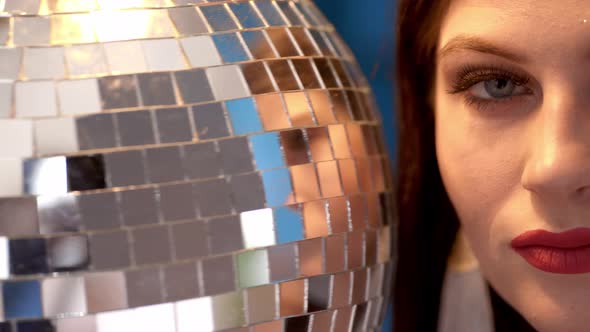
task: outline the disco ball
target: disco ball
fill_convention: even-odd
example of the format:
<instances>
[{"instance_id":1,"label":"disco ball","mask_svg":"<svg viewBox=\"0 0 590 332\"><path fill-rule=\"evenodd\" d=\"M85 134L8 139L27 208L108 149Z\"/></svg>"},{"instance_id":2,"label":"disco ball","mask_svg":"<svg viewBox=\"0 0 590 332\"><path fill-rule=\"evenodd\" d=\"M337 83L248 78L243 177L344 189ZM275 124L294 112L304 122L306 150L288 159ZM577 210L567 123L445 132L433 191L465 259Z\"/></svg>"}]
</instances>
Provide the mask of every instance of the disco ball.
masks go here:
<instances>
[{"instance_id":1,"label":"disco ball","mask_svg":"<svg viewBox=\"0 0 590 332\"><path fill-rule=\"evenodd\" d=\"M390 175L379 122L370 89L352 55L326 19L310 1L128 0L0 0L0 332L173 332L378 331L387 302L392 268L391 249L395 224Z\"/></svg>"}]
</instances>

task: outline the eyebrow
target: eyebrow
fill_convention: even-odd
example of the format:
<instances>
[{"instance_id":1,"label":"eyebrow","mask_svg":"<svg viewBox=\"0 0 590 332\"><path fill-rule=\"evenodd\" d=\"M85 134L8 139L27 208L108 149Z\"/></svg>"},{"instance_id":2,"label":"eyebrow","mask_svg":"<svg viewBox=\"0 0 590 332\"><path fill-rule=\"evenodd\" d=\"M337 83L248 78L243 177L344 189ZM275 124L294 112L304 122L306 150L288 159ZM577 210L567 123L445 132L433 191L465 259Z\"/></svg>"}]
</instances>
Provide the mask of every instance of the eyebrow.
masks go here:
<instances>
[{"instance_id":1,"label":"eyebrow","mask_svg":"<svg viewBox=\"0 0 590 332\"><path fill-rule=\"evenodd\" d=\"M527 57L514 51L503 48L491 42L479 37L463 35L458 36L453 38L443 47L438 51L438 58L441 59L456 51L469 50L481 53L491 54L510 60L514 62L523 63L528 61Z\"/></svg>"}]
</instances>

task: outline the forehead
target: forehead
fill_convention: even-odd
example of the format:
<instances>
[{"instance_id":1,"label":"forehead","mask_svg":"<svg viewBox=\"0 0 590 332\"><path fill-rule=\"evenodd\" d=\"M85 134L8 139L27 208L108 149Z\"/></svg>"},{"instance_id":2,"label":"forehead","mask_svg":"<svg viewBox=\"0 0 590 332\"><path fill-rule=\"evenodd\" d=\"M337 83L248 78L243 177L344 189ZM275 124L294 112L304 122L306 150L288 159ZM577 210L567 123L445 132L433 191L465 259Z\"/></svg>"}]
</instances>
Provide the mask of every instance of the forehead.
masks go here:
<instances>
[{"instance_id":1,"label":"forehead","mask_svg":"<svg viewBox=\"0 0 590 332\"><path fill-rule=\"evenodd\" d=\"M526 48L527 53L541 55L551 51L575 48L588 43L590 35L590 2L577 0L551 1L553 0L453 0L442 22L439 41L439 48L443 47L450 40L459 35L472 35L485 38L491 42L509 43L520 49Z\"/></svg>"}]
</instances>

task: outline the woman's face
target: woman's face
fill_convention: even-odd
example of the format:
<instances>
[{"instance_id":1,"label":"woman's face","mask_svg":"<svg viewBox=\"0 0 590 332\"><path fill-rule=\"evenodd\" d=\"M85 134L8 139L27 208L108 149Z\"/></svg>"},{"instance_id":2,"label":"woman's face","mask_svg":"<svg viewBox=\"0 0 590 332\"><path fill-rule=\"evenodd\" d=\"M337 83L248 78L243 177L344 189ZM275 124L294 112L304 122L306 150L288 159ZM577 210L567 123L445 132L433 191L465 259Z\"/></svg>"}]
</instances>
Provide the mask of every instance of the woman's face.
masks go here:
<instances>
[{"instance_id":1,"label":"woman's face","mask_svg":"<svg viewBox=\"0 0 590 332\"><path fill-rule=\"evenodd\" d=\"M590 236L582 227L590 227L590 3L585 0L453 0L442 24L438 48L435 97L436 137L437 156L444 184L462 223L466 235L486 277L498 292L539 331L587 331L587 311L590 306Z\"/></svg>"}]
</instances>

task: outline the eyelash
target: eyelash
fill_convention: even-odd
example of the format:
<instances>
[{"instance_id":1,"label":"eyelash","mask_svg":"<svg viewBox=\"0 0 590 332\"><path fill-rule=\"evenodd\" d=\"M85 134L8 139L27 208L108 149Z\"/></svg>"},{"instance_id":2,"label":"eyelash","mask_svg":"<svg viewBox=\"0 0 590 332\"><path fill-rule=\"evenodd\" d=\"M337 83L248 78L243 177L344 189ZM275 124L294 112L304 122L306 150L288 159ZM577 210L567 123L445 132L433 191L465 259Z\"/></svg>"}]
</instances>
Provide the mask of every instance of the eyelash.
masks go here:
<instances>
[{"instance_id":1,"label":"eyelash","mask_svg":"<svg viewBox=\"0 0 590 332\"><path fill-rule=\"evenodd\" d=\"M530 80L530 77L516 73L510 70L497 67L487 66L481 66L467 65L460 68L456 77L451 83L451 89L447 91L450 95L464 92L476 84L485 81L499 79L504 79L512 81L515 85L520 86L528 84ZM485 99L473 96L465 93L465 104L468 106L475 106L476 110L483 111L498 104L511 101L514 97L518 97L518 95L508 97L499 99Z\"/></svg>"}]
</instances>

